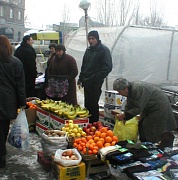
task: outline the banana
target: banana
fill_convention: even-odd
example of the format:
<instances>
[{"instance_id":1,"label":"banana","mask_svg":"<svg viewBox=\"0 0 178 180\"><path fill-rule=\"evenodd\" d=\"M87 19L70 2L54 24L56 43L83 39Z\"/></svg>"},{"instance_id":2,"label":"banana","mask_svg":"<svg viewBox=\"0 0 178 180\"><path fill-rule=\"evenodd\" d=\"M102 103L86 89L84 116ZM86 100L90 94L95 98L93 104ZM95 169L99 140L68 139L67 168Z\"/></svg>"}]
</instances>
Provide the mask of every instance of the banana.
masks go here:
<instances>
[{"instance_id":1,"label":"banana","mask_svg":"<svg viewBox=\"0 0 178 180\"><path fill-rule=\"evenodd\" d=\"M81 118L83 118L88 116L89 115L89 111L87 109L85 114L83 114L77 115Z\"/></svg>"},{"instance_id":2,"label":"banana","mask_svg":"<svg viewBox=\"0 0 178 180\"><path fill-rule=\"evenodd\" d=\"M79 111L77 111L77 112L78 117L80 115L86 114L88 110L85 108Z\"/></svg>"},{"instance_id":3,"label":"banana","mask_svg":"<svg viewBox=\"0 0 178 180\"><path fill-rule=\"evenodd\" d=\"M67 115L68 120L69 119L73 119L72 120L76 118L77 114L77 113L72 114L74 115Z\"/></svg>"}]
</instances>

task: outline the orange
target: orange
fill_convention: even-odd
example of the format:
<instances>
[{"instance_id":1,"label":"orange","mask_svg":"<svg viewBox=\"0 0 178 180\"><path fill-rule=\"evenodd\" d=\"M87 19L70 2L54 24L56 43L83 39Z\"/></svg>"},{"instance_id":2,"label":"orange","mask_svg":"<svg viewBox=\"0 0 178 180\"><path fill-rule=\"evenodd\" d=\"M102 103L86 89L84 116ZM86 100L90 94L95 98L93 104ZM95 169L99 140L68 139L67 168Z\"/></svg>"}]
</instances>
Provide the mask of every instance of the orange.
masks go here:
<instances>
[{"instance_id":1,"label":"orange","mask_svg":"<svg viewBox=\"0 0 178 180\"><path fill-rule=\"evenodd\" d=\"M107 143L111 143L112 141L112 137L108 136L106 136L105 141Z\"/></svg>"},{"instance_id":2,"label":"orange","mask_svg":"<svg viewBox=\"0 0 178 180\"><path fill-rule=\"evenodd\" d=\"M105 142L104 147L111 146L111 144L110 143L106 143Z\"/></svg>"},{"instance_id":3,"label":"orange","mask_svg":"<svg viewBox=\"0 0 178 180\"><path fill-rule=\"evenodd\" d=\"M98 149L98 145L97 147L95 144L94 149L98 151L99 147Z\"/></svg>"},{"instance_id":4,"label":"orange","mask_svg":"<svg viewBox=\"0 0 178 180\"><path fill-rule=\"evenodd\" d=\"M98 140L103 142L103 145L105 143L105 139L103 138L101 138Z\"/></svg>"},{"instance_id":5,"label":"orange","mask_svg":"<svg viewBox=\"0 0 178 180\"><path fill-rule=\"evenodd\" d=\"M79 145L77 148L80 152L81 151L83 150L83 147Z\"/></svg>"},{"instance_id":6,"label":"orange","mask_svg":"<svg viewBox=\"0 0 178 180\"><path fill-rule=\"evenodd\" d=\"M104 133L101 133L100 138L105 138L106 137L106 133L102 132Z\"/></svg>"},{"instance_id":7,"label":"orange","mask_svg":"<svg viewBox=\"0 0 178 180\"><path fill-rule=\"evenodd\" d=\"M85 147L86 147L86 145L83 141L82 143L81 141L80 146Z\"/></svg>"},{"instance_id":8,"label":"orange","mask_svg":"<svg viewBox=\"0 0 178 180\"><path fill-rule=\"evenodd\" d=\"M100 137L101 132L97 130L96 132L95 130L95 136Z\"/></svg>"},{"instance_id":9,"label":"orange","mask_svg":"<svg viewBox=\"0 0 178 180\"><path fill-rule=\"evenodd\" d=\"M112 141L111 144L111 146L114 146L116 143L116 141Z\"/></svg>"},{"instance_id":10,"label":"orange","mask_svg":"<svg viewBox=\"0 0 178 180\"><path fill-rule=\"evenodd\" d=\"M108 130L106 134L106 136L108 136L113 137L114 135L113 131L112 130Z\"/></svg>"},{"instance_id":11,"label":"orange","mask_svg":"<svg viewBox=\"0 0 178 180\"><path fill-rule=\"evenodd\" d=\"M102 148L103 146L103 142L101 141L97 141L96 145L98 148Z\"/></svg>"},{"instance_id":12,"label":"orange","mask_svg":"<svg viewBox=\"0 0 178 180\"><path fill-rule=\"evenodd\" d=\"M99 137L97 135L94 139L95 144L99 139Z\"/></svg>"},{"instance_id":13,"label":"orange","mask_svg":"<svg viewBox=\"0 0 178 180\"><path fill-rule=\"evenodd\" d=\"M90 143L89 149L92 150L94 149L94 146L91 144Z\"/></svg>"},{"instance_id":14,"label":"orange","mask_svg":"<svg viewBox=\"0 0 178 180\"><path fill-rule=\"evenodd\" d=\"M91 150L89 150L88 153L90 155L94 152Z\"/></svg>"},{"instance_id":15,"label":"orange","mask_svg":"<svg viewBox=\"0 0 178 180\"><path fill-rule=\"evenodd\" d=\"M74 147L76 147L78 146L78 144L74 142L73 146L74 144Z\"/></svg>"},{"instance_id":16,"label":"orange","mask_svg":"<svg viewBox=\"0 0 178 180\"><path fill-rule=\"evenodd\" d=\"M93 152L93 154L97 154L98 152L99 151L95 149L91 152Z\"/></svg>"},{"instance_id":17,"label":"orange","mask_svg":"<svg viewBox=\"0 0 178 180\"><path fill-rule=\"evenodd\" d=\"M78 142L82 139L81 138L77 138L73 141L76 142L78 144L80 143Z\"/></svg>"},{"instance_id":18,"label":"orange","mask_svg":"<svg viewBox=\"0 0 178 180\"><path fill-rule=\"evenodd\" d=\"M82 137L81 140L82 142L86 143L87 141L85 137Z\"/></svg>"},{"instance_id":19,"label":"orange","mask_svg":"<svg viewBox=\"0 0 178 180\"><path fill-rule=\"evenodd\" d=\"M106 127L102 127L100 130L101 133L106 133L107 132L107 128Z\"/></svg>"},{"instance_id":20,"label":"orange","mask_svg":"<svg viewBox=\"0 0 178 180\"><path fill-rule=\"evenodd\" d=\"M91 135L87 135L89 136L86 136L87 141L91 140L89 139L93 139L93 137Z\"/></svg>"},{"instance_id":21,"label":"orange","mask_svg":"<svg viewBox=\"0 0 178 180\"><path fill-rule=\"evenodd\" d=\"M95 140L91 139L87 142L90 143L94 143L94 141Z\"/></svg>"},{"instance_id":22,"label":"orange","mask_svg":"<svg viewBox=\"0 0 178 180\"><path fill-rule=\"evenodd\" d=\"M118 142L118 137L117 136L113 136L112 139L114 141Z\"/></svg>"},{"instance_id":23,"label":"orange","mask_svg":"<svg viewBox=\"0 0 178 180\"><path fill-rule=\"evenodd\" d=\"M84 154L86 154L86 148L84 148L83 151Z\"/></svg>"}]
</instances>

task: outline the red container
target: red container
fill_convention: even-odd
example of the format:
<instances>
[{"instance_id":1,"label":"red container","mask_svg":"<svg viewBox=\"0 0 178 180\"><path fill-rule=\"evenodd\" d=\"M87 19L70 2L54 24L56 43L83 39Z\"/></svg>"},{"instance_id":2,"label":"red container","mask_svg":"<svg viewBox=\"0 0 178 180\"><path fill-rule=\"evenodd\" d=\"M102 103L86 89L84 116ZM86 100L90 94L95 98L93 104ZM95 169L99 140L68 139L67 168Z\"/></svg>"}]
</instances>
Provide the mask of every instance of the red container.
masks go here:
<instances>
[{"instance_id":1,"label":"red container","mask_svg":"<svg viewBox=\"0 0 178 180\"><path fill-rule=\"evenodd\" d=\"M37 152L37 160L44 170L47 172L51 171L52 161L48 156L48 158L44 156L44 153L42 152Z\"/></svg>"}]
</instances>

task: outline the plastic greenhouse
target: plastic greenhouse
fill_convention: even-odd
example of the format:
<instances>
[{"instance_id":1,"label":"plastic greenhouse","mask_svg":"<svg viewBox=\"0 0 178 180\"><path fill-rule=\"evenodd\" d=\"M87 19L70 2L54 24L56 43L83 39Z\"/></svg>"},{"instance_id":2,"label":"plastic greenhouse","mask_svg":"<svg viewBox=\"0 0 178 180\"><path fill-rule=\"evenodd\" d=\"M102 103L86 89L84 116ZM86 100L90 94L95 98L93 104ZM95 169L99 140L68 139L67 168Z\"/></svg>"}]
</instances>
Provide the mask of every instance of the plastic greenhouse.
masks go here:
<instances>
[{"instance_id":1,"label":"plastic greenhouse","mask_svg":"<svg viewBox=\"0 0 178 180\"><path fill-rule=\"evenodd\" d=\"M113 68L111 72L108 77L108 85L106 86L106 82L103 86L103 93L107 87L110 90L112 90L112 85L114 80L119 77L123 77L131 81L144 81L155 84L161 86L167 84L171 85L175 85L178 81L178 53L177 49L178 45L178 31L171 29L150 28L146 27L128 26L122 27L99 27L89 28L88 32L92 30L97 30L99 33L101 42L110 48L113 60ZM67 51L67 53L72 55L76 59L78 66L80 72L81 65L84 52L87 46L86 43L86 33L85 28L79 28L79 29L68 34L65 38L65 44ZM101 99L105 96L102 93Z\"/></svg>"}]
</instances>

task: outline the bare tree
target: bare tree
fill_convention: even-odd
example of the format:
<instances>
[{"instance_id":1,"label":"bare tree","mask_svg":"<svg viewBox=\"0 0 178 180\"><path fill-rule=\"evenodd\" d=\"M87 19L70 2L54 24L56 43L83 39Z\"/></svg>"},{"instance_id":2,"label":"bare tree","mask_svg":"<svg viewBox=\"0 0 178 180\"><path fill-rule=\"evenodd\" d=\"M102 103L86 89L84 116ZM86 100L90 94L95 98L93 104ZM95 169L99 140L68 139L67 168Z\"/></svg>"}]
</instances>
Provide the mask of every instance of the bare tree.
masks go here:
<instances>
[{"instance_id":1,"label":"bare tree","mask_svg":"<svg viewBox=\"0 0 178 180\"><path fill-rule=\"evenodd\" d=\"M137 20L135 21L136 25L140 25L152 27L159 27L167 25L167 24L164 20L164 5L162 4L158 4L159 1L157 0L150 0L150 10L149 14L145 16L146 15L140 14L138 12L137 16Z\"/></svg>"},{"instance_id":2,"label":"bare tree","mask_svg":"<svg viewBox=\"0 0 178 180\"><path fill-rule=\"evenodd\" d=\"M65 2L62 10L62 22L65 23L69 23L70 21L70 12L69 7Z\"/></svg>"},{"instance_id":3,"label":"bare tree","mask_svg":"<svg viewBox=\"0 0 178 180\"><path fill-rule=\"evenodd\" d=\"M134 18L136 16L136 12L138 8L138 5L139 1L137 0L98 0L97 5L97 20L101 23L105 24L105 26L108 26L121 25L121 26L130 24L130 23Z\"/></svg>"}]
</instances>

